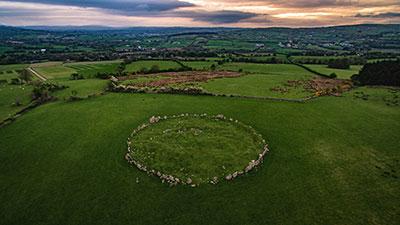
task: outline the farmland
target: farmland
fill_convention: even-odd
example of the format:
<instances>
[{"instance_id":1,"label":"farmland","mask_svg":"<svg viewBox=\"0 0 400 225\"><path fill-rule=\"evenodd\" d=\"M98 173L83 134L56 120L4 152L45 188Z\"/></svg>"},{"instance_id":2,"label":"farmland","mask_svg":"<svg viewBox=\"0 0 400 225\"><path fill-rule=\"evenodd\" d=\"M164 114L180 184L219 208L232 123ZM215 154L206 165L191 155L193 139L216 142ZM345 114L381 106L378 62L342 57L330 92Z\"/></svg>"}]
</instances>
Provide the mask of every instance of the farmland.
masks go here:
<instances>
[{"instance_id":1,"label":"farmland","mask_svg":"<svg viewBox=\"0 0 400 225\"><path fill-rule=\"evenodd\" d=\"M303 224L372 224L397 225L400 220L399 198L400 194L400 88L396 86L400 65L396 58L397 44L392 40L398 26L389 25L380 28L371 25L365 31L358 27L304 29L166 28L140 28L104 31L42 31L0 28L0 55L8 55L0 59L0 113L0 225L19 224L67 225L74 224L195 224L226 225ZM387 42L394 51L369 51L370 47L388 48ZM391 58L390 62L379 64L366 64L372 60L383 61ZM360 40L347 41L357 30ZM9 48L1 47L3 38L11 44ZM345 62L349 69L338 69L342 64L334 62ZM374 38L380 42L370 43L368 39ZM384 82L377 85L361 82ZM47 49L38 53L36 47Z\"/></svg>"},{"instance_id":2,"label":"farmland","mask_svg":"<svg viewBox=\"0 0 400 225\"><path fill-rule=\"evenodd\" d=\"M241 224L250 221L255 224L274 223L291 224L293 220L302 223L340 223L352 224L367 223L372 220L382 224L396 224L398 207L395 197L399 195L398 183L399 169L397 148L399 144L397 135L400 131L398 107L386 106L382 100L365 100L354 98L354 91L341 98L327 97L305 104L228 98L134 94L110 94L90 100L71 103L58 102L45 105L25 115L10 126L0 129L0 145L9 151L1 151L1 198L5 204L0 204L3 223L14 223L18 217L19 224L30 223L55 223L59 224L86 223L107 224L118 218L121 223L131 223L132 217L141 219L134 224L161 223L179 223ZM170 188L160 183L158 179L130 167L123 158L126 151L125 141L132 129L153 115L172 115L186 112L216 114L221 113L238 119L254 127L270 143L271 153L259 170L233 182L222 182L218 186L204 185L194 189L187 187ZM385 95L389 92L384 89L362 90L373 95ZM264 217L247 217L264 213ZM235 208L241 208L242 213L235 213ZM110 217L96 217L105 213ZM363 130L362 135L353 131ZM86 217L79 216L84 210ZM88 209L86 205L97 205ZM223 219L217 215L227 215Z\"/></svg>"}]
</instances>

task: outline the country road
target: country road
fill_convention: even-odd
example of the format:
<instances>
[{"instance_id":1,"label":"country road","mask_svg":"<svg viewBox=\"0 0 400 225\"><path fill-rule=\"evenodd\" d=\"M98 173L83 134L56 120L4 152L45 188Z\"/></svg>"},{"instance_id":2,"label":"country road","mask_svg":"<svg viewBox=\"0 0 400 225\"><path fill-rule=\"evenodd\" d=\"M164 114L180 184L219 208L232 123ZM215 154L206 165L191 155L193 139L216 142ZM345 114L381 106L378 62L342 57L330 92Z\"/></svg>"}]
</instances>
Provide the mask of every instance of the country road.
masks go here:
<instances>
[{"instance_id":1,"label":"country road","mask_svg":"<svg viewBox=\"0 0 400 225\"><path fill-rule=\"evenodd\" d=\"M42 75L41 75L34 70L34 69L30 67L28 68L27 68L31 73L42 81L46 81L48 79Z\"/></svg>"}]
</instances>

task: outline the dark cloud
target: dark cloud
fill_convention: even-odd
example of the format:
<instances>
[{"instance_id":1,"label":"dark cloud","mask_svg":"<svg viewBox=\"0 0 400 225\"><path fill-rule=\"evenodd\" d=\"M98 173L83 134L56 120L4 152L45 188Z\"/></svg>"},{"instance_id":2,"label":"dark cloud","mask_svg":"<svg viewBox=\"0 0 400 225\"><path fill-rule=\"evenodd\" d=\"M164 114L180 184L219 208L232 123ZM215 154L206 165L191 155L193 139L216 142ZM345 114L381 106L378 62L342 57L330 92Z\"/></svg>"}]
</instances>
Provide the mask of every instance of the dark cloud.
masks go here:
<instances>
[{"instance_id":1,"label":"dark cloud","mask_svg":"<svg viewBox=\"0 0 400 225\"><path fill-rule=\"evenodd\" d=\"M311 8L334 7L344 7L348 6L367 7L387 6L394 5L400 5L400 0L384 1L380 1L358 0L249 0L248 2L250 3L265 4L277 6L285 8ZM229 0L223 0L227 2Z\"/></svg>"},{"instance_id":2,"label":"dark cloud","mask_svg":"<svg viewBox=\"0 0 400 225\"><path fill-rule=\"evenodd\" d=\"M362 18L400 18L400 13L394 12L390 12L386 13L370 14L356 14L355 17Z\"/></svg>"},{"instance_id":3,"label":"dark cloud","mask_svg":"<svg viewBox=\"0 0 400 225\"><path fill-rule=\"evenodd\" d=\"M124 14L134 15L139 12L160 12L165 11L172 10L184 7L190 7L195 5L190 3L176 0L17 0L13 2L38 3L56 5L61 5L83 7L90 7L97 8L105 10L110 10Z\"/></svg>"},{"instance_id":4,"label":"dark cloud","mask_svg":"<svg viewBox=\"0 0 400 225\"><path fill-rule=\"evenodd\" d=\"M175 11L174 16L181 17L190 18L194 21L198 21L211 23L216 24L224 24L235 23L248 19L254 18L258 16L259 16L259 14L251 13L236 11L182 11L180 12L176 12Z\"/></svg>"}]
</instances>

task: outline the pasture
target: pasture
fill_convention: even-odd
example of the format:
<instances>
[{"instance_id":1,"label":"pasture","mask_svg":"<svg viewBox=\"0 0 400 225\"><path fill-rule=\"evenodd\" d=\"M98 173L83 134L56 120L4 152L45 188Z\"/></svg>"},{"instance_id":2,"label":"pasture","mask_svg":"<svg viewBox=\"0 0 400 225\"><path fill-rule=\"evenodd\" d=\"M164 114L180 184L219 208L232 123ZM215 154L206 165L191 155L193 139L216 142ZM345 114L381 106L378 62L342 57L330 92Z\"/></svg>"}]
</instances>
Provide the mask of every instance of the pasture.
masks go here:
<instances>
[{"instance_id":1,"label":"pasture","mask_svg":"<svg viewBox=\"0 0 400 225\"><path fill-rule=\"evenodd\" d=\"M55 63L37 64L33 67L54 82L69 87L52 93L58 100L44 104L24 114L12 123L0 128L0 212L1 224L180 224L240 225L245 224L397 224L400 218L398 201L400 176L400 156L398 151L400 128L400 89L363 87L353 89L339 97L328 96L316 98L304 103L247 98L242 97L265 97L300 99L314 95L302 84L316 76L296 65L282 64L227 63L216 67L216 71L171 73L186 78L193 85L215 94L243 96L233 97L167 94L139 94L106 92L108 80L94 79L70 80L70 73L80 72L87 78L98 72L113 71L120 63L103 61L96 63ZM205 114L210 115L224 115L242 122L268 142L270 150L261 166L233 180L223 179L226 174L242 168L259 153L259 139L246 136L248 132L233 126L193 119L161 122L133 137L131 147L143 150L134 157L152 168L163 170L186 180L190 176L198 186L182 185L171 187L155 176L141 171L126 160L128 145L127 140L135 129L155 115ZM7 85L0 86L0 121L29 104L31 98L32 86ZM127 71L133 72L156 65L163 69L170 69L180 65L172 61L140 61L127 65ZM161 76L151 74L121 81L125 85L136 85L160 80ZM182 62L192 64L194 68L208 66L211 62ZM210 79L197 79L193 76L221 74ZM65 101L72 96L86 98L79 101ZM338 77L346 78L350 75L338 71ZM211 184L210 178L218 177L218 184ZM12 106L16 99L20 100L21 106ZM178 78L172 85L183 85ZM211 131L203 136L199 136L201 131ZM326 68L317 66L318 71Z\"/></svg>"},{"instance_id":2,"label":"pasture","mask_svg":"<svg viewBox=\"0 0 400 225\"><path fill-rule=\"evenodd\" d=\"M28 105L31 100L31 97L32 87L27 85L10 85L6 84L4 85L0 84L0 121L2 121L13 115L20 110ZM16 104L18 103L19 105Z\"/></svg>"},{"instance_id":3,"label":"pasture","mask_svg":"<svg viewBox=\"0 0 400 225\"><path fill-rule=\"evenodd\" d=\"M163 61L159 60L147 60L145 61L136 61L131 63L127 65L125 71L128 72L138 72L142 70L150 70L152 66L156 65L158 66L160 70L177 69L181 67L179 64L173 61L169 61L167 60Z\"/></svg>"},{"instance_id":4,"label":"pasture","mask_svg":"<svg viewBox=\"0 0 400 225\"><path fill-rule=\"evenodd\" d=\"M12 79L18 77L18 72L29 66L27 65L29 64L12 64L10 65L0 65L0 80L7 80L8 82Z\"/></svg>"},{"instance_id":5,"label":"pasture","mask_svg":"<svg viewBox=\"0 0 400 225\"><path fill-rule=\"evenodd\" d=\"M329 68L325 65L305 65L309 68L320 73L328 75L335 73L339 79L350 79L352 75L357 74L361 70L362 66L352 65L349 70L343 69L335 69Z\"/></svg>"},{"instance_id":6,"label":"pasture","mask_svg":"<svg viewBox=\"0 0 400 225\"><path fill-rule=\"evenodd\" d=\"M387 106L380 96L390 94L390 90L363 88L363 92L372 96L379 95L375 100L366 100L355 97L357 89L340 98L334 97L323 97L304 104L251 99L217 97L144 94L122 94L112 93L99 97L70 103L56 102L44 105L26 114L10 125L0 129L0 144L2 150L0 156L0 214L3 224L114 224L117 218L118 224L323 224L397 224L400 168L398 151L400 127L400 115L398 106ZM153 115L173 115L181 113L206 113L210 115L222 114L239 120L251 126L266 139L270 146L271 151L260 168L232 182L223 181L217 185L205 184L195 188L188 186L171 187L129 165L124 158L126 151L126 139L134 129Z\"/></svg>"}]
</instances>

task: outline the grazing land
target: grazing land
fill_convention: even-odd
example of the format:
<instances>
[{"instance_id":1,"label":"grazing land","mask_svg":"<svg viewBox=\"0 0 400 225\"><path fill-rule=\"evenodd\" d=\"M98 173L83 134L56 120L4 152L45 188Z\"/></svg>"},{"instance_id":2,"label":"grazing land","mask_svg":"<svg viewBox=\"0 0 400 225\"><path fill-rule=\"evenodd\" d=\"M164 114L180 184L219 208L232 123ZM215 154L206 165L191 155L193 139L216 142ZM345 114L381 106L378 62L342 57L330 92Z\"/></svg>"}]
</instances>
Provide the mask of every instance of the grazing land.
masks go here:
<instances>
[{"instance_id":1,"label":"grazing land","mask_svg":"<svg viewBox=\"0 0 400 225\"><path fill-rule=\"evenodd\" d=\"M397 225L400 220L400 82L400 44L398 40L400 26L393 24L291 29L287 28L252 29L222 28L124 28L116 29L58 28L0 27L0 225L135 224L195 224L226 225L303 224L370 224Z\"/></svg>"},{"instance_id":2,"label":"grazing land","mask_svg":"<svg viewBox=\"0 0 400 225\"><path fill-rule=\"evenodd\" d=\"M89 100L69 103L57 102L42 106L23 116L11 125L0 129L0 144L5 151L0 154L1 186L0 199L9 204L0 204L2 221L7 224L14 223L18 217L19 224L29 223L58 224L87 223L88 216L93 224L111 224L116 218L123 223L131 223L132 218L142 218L134 224L162 224L168 218L169 223L180 223L241 224L249 222L256 224L275 223L333 223L358 224L373 221L382 224L395 224L398 218L398 206L396 198L399 194L399 156L397 152L400 116L398 107L387 106L381 97L390 94L389 90L363 88L362 92L376 97L366 100L355 97L356 89L341 98L325 97L305 104L219 97L134 94L110 94ZM123 156L126 152L126 139L135 127L146 121L153 115L171 115L188 112L193 113L223 114L237 119L253 127L268 141L271 151L260 169L233 182L222 182L216 186L204 185L194 189L187 187L170 188L162 184L158 178L146 174L128 165ZM94 216L100 214L113 215L109 217ZM244 213L235 213L238 207ZM88 209L87 205L97 205ZM84 210L86 217L80 216Z\"/></svg>"},{"instance_id":3,"label":"grazing land","mask_svg":"<svg viewBox=\"0 0 400 225\"><path fill-rule=\"evenodd\" d=\"M157 65L159 69L159 70L163 70L174 69L180 68L180 65L177 63L173 61L153 61L149 60L151 61L142 61L132 62L132 63L127 65L125 71L130 72L138 72L142 70L146 71L151 69L154 65Z\"/></svg>"}]
</instances>

